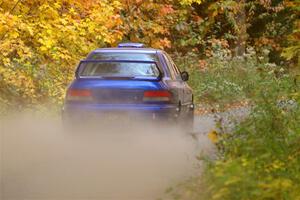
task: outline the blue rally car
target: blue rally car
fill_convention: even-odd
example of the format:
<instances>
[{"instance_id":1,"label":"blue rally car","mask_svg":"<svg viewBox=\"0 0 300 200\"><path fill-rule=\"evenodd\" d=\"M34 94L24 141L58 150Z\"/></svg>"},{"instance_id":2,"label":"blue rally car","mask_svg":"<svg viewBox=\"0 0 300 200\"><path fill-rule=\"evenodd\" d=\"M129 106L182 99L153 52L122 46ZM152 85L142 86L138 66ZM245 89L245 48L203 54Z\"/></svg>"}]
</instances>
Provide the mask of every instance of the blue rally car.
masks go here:
<instances>
[{"instance_id":1,"label":"blue rally car","mask_svg":"<svg viewBox=\"0 0 300 200\"><path fill-rule=\"evenodd\" d=\"M192 128L194 117L194 109L192 89L187 84L189 77L187 72L181 72L174 63L168 54L164 51L150 48L144 48L143 44L137 43L120 43L117 48L103 48L94 50L88 55L86 59L81 61L76 70L75 75L75 79L68 88L63 109L63 120L86 119L91 116L97 120L111 119L117 119L110 116L125 116L131 120L144 118L153 121L174 121L179 124L184 125L185 128Z\"/></svg>"}]
</instances>

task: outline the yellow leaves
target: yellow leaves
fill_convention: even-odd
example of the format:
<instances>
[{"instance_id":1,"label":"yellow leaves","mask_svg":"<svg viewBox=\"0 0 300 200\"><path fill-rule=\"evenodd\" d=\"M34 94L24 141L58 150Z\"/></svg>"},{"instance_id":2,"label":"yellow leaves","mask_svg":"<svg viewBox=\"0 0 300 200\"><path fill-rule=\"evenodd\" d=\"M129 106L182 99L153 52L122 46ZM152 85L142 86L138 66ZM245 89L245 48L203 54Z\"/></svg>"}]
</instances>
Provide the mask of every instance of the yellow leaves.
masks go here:
<instances>
[{"instance_id":1,"label":"yellow leaves","mask_svg":"<svg viewBox=\"0 0 300 200\"><path fill-rule=\"evenodd\" d=\"M285 170L286 166L285 163L282 162L282 161L275 159L277 160L272 161L269 165L265 167L265 171L269 173L272 172L279 170Z\"/></svg>"},{"instance_id":2,"label":"yellow leaves","mask_svg":"<svg viewBox=\"0 0 300 200\"><path fill-rule=\"evenodd\" d=\"M16 16L14 16L8 13L0 13L0 34L1 36L5 35L9 33L15 38L16 38L16 33L17 31L16 26L20 23L20 19Z\"/></svg>"},{"instance_id":3,"label":"yellow leaves","mask_svg":"<svg viewBox=\"0 0 300 200\"><path fill-rule=\"evenodd\" d=\"M191 5L193 3L201 4L202 0L180 0L180 3L183 5Z\"/></svg>"},{"instance_id":4,"label":"yellow leaves","mask_svg":"<svg viewBox=\"0 0 300 200\"><path fill-rule=\"evenodd\" d=\"M67 19L65 18L60 18L59 20L62 25L66 26L68 23Z\"/></svg>"},{"instance_id":5,"label":"yellow leaves","mask_svg":"<svg viewBox=\"0 0 300 200\"><path fill-rule=\"evenodd\" d=\"M218 133L214 130L208 133L208 137L211 141L213 143L217 143L219 141L218 137Z\"/></svg>"},{"instance_id":6,"label":"yellow leaves","mask_svg":"<svg viewBox=\"0 0 300 200\"><path fill-rule=\"evenodd\" d=\"M224 185L227 186L233 185L236 184L241 181L241 178L236 176L232 176L229 180L225 181Z\"/></svg>"},{"instance_id":7,"label":"yellow leaves","mask_svg":"<svg viewBox=\"0 0 300 200\"><path fill-rule=\"evenodd\" d=\"M34 36L34 31L32 26L27 26L25 27L27 32L28 32L30 36Z\"/></svg>"},{"instance_id":8,"label":"yellow leaves","mask_svg":"<svg viewBox=\"0 0 300 200\"><path fill-rule=\"evenodd\" d=\"M225 196L230 192L228 188L224 187L222 188L215 193L212 197L213 200L224 199L224 195Z\"/></svg>"},{"instance_id":9,"label":"yellow leaves","mask_svg":"<svg viewBox=\"0 0 300 200\"><path fill-rule=\"evenodd\" d=\"M41 18L39 19L42 19L46 21L50 20L54 20L60 17L59 14L58 10L49 2L45 2L38 8L40 12L41 13L39 17Z\"/></svg>"},{"instance_id":10,"label":"yellow leaves","mask_svg":"<svg viewBox=\"0 0 300 200\"><path fill-rule=\"evenodd\" d=\"M74 8L72 6L69 10L69 13L73 15L77 13L76 12Z\"/></svg>"},{"instance_id":11,"label":"yellow leaves","mask_svg":"<svg viewBox=\"0 0 300 200\"><path fill-rule=\"evenodd\" d=\"M292 60L293 58L295 63L299 68L300 66L300 39L299 41L300 35L300 21L299 19L295 21L294 25L294 29L292 33L290 34L288 38L289 46L283 49L282 56L286 58L288 60Z\"/></svg>"},{"instance_id":12,"label":"yellow leaves","mask_svg":"<svg viewBox=\"0 0 300 200\"><path fill-rule=\"evenodd\" d=\"M59 101L63 98L64 91L59 90L65 87L67 83L65 77L73 77L73 72L75 63L89 52L95 48L106 46L115 45L133 28L136 32L141 31L147 36L144 41L136 34L129 35L129 38L133 38L137 41L152 44L158 48L171 48L171 41L166 38L169 34L167 25L169 21L166 17L161 15L161 11L170 17L174 11L172 6L137 0L129 1L135 5L140 5L145 10L150 12L157 13L154 20L147 18L143 19L139 17L143 10L137 9L135 14L127 18L130 23L126 22L123 15L120 15L120 10L126 10L122 0L70 0L58 1L54 0L44 1L32 0L34 1L22 1L14 12L8 13L14 4L5 0L4 7L0 7L0 36L5 35L4 39L0 42L0 67L5 68L5 82L0 84L5 84L5 87L11 88L11 94L18 96L25 101L29 101L38 98L38 96L49 96ZM19 79L16 77L23 77Z\"/></svg>"},{"instance_id":13,"label":"yellow leaves","mask_svg":"<svg viewBox=\"0 0 300 200\"><path fill-rule=\"evenodd\" d=\"M5 58L2 59L2 61L5 67L6 66L10 64L10 58L5 57Z\"/></svg>"},{"instance_id":14,"label":"yellow leaves","mask_svg":"<svg viewBox=\"0 0 300 200\"><path fill-rule=\"evenodd\" d=\"M35 87L32 78L30 77L25 73L19 70L13 70L7 67L4 67L0 66L0 72L2 79L2 87L6 87L10 91L16 95L22 98L30 100L35 101L31 98L36 95L35 94Z\"/></svg>"},{"instance_id":15,"label":"yellow leaves","mask_svg":"<svg viewBox=\"0 0 300 200\"><path fill-rule=\"evenodd\" d=\"M33 10L34 19L29 15L24 14L20 15L13 15L6 13L0 13L0 35L5 34L5 38L0 44L0 50L2 54L0 58L1 74L1 87L5 87L14 96L18 96L17 99L33 102L40 96L48 96L56 101L62 101L65 92L64 88L73 76L74 63L86 55L89 51L106 43L114 43L121 38L123 33L114 28L122 23L120 15L116 14L115 10L122 5L116 0L111 6L110 1L89 1L88 7L82 6L87 1L78 1L70 0L62 2L49 0L42 3L38 10ZM28 2L24 2L23 6L29 5L27 10L33 5ZM38 66L46 66L42 68L38 70Z\"/></svg>"},{"instance_id":16,"label":"yellow leaves","mask_svg":"<svg viewBox=\"0 0 300 200\"><path fill-rule=\"evenodd\" d=\"M112 3L112 7L116 8L117 9L121 9L122 7L122 3L120 1L114 0Z\"/></svg>"},{"instance_id":17,"label":"yellow leaves","mask_svg":"<svg viewBox=\"0 0 300 200\"><path fill-rule=\"evenodd\" d=\"M278 179L273 179L271 182L267 183L260 183L259 186L260 187L266 190L266 189L271 190L275 192L282 190L288 189L288 188L292 187L293 183L290 179L282 178L276 178Z\"/></svg>"},{"instance_id":18,"label":"yellow leaves","mask_svg":"<svg viewBox=\"0 0 300 200\"><path fill-rule=\"evenodd\" d=\"M55 9L60 9L61 8L61 4L57 2L56 1L53 5Z\"/></svg>"},{"instance_id":19,"label":"yellow leaves","mask_svg":"<svg viewBox=\"0 0 300 200\"><path fill-rule=\"evenodd\" d=\"M15 39L19 37L19 33L15 31L10 33L9 34L12 39Z\"/></svg>"},{"instance_id":20,"label":"yellow leaves","mask_svg":"<svg viewBox=\"0 0 300 200\"><path fill-rule=\"evenodd\" d=\"M44 26L42 23L41 27L43 27L39 34L38 35L39 37L36 42L38 42L40 47L39 48L40 51L43 52L48 53L49 50L53 48L53 47L57 45L57 40L53 37L55 37L54 31L52 26L48 25L45 24Z\"/></svg>"},{"instance_id":21,"label":"yellow leaves","mask_svg":"<svg viewBox=\"0 0 300 200\"><path fill-rule=\"evenodd\" d=\"M43 46L46 50L51 48L54 42L49 38L45 38L43 39L38 40L41 41L39 42L43 45L42 48Z\"/></svg>"},{"instance_id":22,"label":"yellow leaves","mask_svg":"<svg viewBox=\"0 0 300 200\"><path fill-rule=\"evenodd\" d=\"M248 166L248 164L249 164L247 159L245 158L242 158L241 160L243 168L244 167Z\"/></svg>"},{"instance_id":23,"label":"yellow leaves","mask_svg":"<svg viewBox=\"0 0 300 200\"><path fill-rule=\"evenodd\" d=\"M275 160L271 165L272 168L275 169L282 169L283 168L285 164L282 162L278 160Z\"/></svg>"}]
</instances>

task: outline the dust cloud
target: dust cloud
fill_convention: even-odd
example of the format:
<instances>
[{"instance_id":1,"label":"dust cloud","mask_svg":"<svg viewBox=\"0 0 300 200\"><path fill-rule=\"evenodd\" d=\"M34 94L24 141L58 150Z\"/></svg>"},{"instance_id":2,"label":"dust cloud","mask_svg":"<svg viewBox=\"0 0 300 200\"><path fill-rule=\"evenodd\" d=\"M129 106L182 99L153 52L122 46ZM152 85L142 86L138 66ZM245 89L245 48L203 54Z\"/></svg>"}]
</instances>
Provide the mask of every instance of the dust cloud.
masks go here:
<instances>
[{"instance_id":1,"label":"dust cloud","mask_svg":"<svg viewBox=\"0 0 300 200\"><path fill-rule=\"evenodd\" d=\"M112 128L100 128L89 131L83 129L77 132L63 131L60 119L25 114L21 116L1 119L0 130L0 176L1 180L0 189L0 200L51 200L83 199L116 200L141 200L156 199L162 196L166 188L175 184L199 172L195 156L199 154L200 150L209 148L209 143L205 137L196 140L172 127L167 128L150 126L143 124L137 127L127 126L109 126Z\"/></svg>"}]
</instances>

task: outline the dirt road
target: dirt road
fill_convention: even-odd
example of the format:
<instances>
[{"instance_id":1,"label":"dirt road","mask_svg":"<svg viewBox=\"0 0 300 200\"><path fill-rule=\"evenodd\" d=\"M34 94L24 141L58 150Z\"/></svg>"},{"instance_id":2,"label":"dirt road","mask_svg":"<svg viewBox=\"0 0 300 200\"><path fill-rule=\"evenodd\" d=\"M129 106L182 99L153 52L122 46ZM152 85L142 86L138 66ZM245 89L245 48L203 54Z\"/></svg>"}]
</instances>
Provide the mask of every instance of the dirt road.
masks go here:
<instances>
[{"instance_id":1,"label":"dirt road","mask_svg":"<svg viewBox=\"0 0 300 200\"><path fill-rule=\"evenodd\" d=\"M195 157L201 150L210 151L211 145L206 136L199 132L206 132L214 127L213 118L209 116L196 118L195 128L199 134L198 141L173 129L154 131L147 127L141 127L139 131L135 132L126 131L126 127L112 130L99 130L98 134L85 133L79 134L67 134L62 132L58 120L53 120L37 118L31 119L27 117L16 120L2 120L1 131L0 152L1 200L19 200L28 199L43 200L88 199L113 200L117 199L132 200L156 199L163 196L165 189L183 180L199 171Z\"/></svg>"}]
</instances>

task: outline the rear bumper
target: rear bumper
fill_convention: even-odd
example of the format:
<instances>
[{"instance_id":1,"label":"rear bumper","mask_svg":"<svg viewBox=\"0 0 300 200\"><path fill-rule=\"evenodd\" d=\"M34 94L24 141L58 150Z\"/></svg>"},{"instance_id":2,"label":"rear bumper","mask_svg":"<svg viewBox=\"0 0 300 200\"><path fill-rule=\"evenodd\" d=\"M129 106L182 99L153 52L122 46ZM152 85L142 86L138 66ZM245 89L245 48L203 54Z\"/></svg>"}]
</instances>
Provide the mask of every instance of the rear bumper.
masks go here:
<instances>
[{"instance_id":1,"label":"rear bumper","mask_svg":"<svg viewBox=\"0 0 300 200\"><path fill-rule=\"evenodd\" d=\"M66 104L63 108L63 118L74 119L82 119L82 120L90 118L97 118L106 119L118 117L121 118L130 118L133 120L145 119L158 120L166 120L173 119L177 118L178 114L177 106L172 104L164 104L160 105L154 104L137 104L133 105L129 104L89 104L85 105L79 104Z\"/></svg>"}]
</instances>

